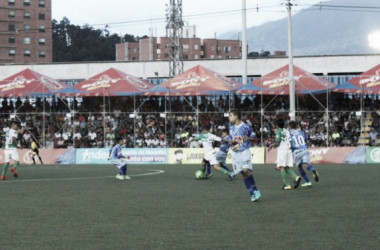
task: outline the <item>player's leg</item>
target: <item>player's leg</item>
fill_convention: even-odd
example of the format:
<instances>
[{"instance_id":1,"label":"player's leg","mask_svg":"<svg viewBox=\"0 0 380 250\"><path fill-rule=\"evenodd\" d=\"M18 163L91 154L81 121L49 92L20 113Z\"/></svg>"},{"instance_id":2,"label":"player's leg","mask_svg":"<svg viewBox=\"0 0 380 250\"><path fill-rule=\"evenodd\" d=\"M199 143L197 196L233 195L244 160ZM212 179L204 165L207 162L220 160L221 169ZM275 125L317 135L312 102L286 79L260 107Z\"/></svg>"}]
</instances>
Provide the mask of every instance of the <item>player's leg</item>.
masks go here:
<instances>
[{"instance_id":1,"label":"player's leg","mask_svg":"<svg viewBox=\"0 0 380 250\"><path fill-rule=\"evenodd\" d=\"M43 165L42 159L39 154L39 150L37 148L36 154L38 157L40 161L41 165Z\"/></svg>"},{"instance_id":2,"label":"player's leg","mask_svg":"<svg viewBox=\"0 0 380 250\"><path fill-rule=\"evenodd\" d=\"M216 158L216 152L212 152L205 154L205 159L210 162L210 163L216 171L218 171L228 176L233 176L232 172L227 171L224 169L220 167L219 163Z\"/></svg>"},{"instance_id":3,"label":"player's leg","mask_svg":"<svg viewBox=\"0 0 380 250\"><path fill-rule=\"evenodd\" d=\"M116 175L116 179L123 180L125 180L125 178L123 174L123 170L121 169L125 164L120 160L122 159L111 159L111 163L115 165L118 169L118 174Z\"/></svg>"},{"instance_id":4,"label":"player's leg","mask_svg":"<svg viewBox=\"0 0 380 250\"><path fill-rule=\"evenodd\" d=\"M293 169L293 158L291 150L285 150L285 157L286 161L285 164L286 168L285 169L288 175L290 175L294 180L294 188L298 188L299 185L302 179L301 176L297 176Z\"/></svg>"},{"instance_id":5,"label":"player's leg","mask_svg":"<svg viewBox=\"0 0 380 250\"><path fill-rule=\"evenodd\" d=\"M287 173L285 168L286 166L286 151L284 150L278 150L277 153L277 164L276 169L280 170L280 175L284 184L285 185L281 188L285 190L290 190L292 189L290 185L289 181L287 177Z\"/></svg>"},{"instance_id":6,"label":"player's leg","mask_svg":"<svg viewBox=\"0 0 380 250\"><path fill-rule=\"evenodd\" d=\"M229 172L233 172L226 166L226 161L227 155L226 153L219 150L216 155L216 158L221 168L222 168Z\"/></svg>"},{"instance_id":7,"label":"player's leg","mask_svg":"<svg viewBox=\"0 0 380 250\"><path fill-rule=\"evenodd\" d=\"M11 167L11 171L13 174L13 176L17 178L18 176L17 167L18 169L19 163L19 158L18 151L16 150L11 150L13 151L11 155L11 157L14 161L13 167Z\"/></svg>"},{"instance_id":8,"label":"player's leg","mask_svg":"<svg viewBox=\"0 0 380 250\"><path fill-rule=\"evenodd\" d=\"M121 168L122 170L122 174L124 177L124 179L131 179L127 174L127 161L123 159L122 162L124 164Z\"/></svg>"},{"instance_id":9,"label":"player's leg","mask_svg":"<svg viewBox=\"0 0 380 250\"><path fill-rule=\"evenodd\" d=\"M251 154L249 150L246 150L240 153L240 162L242 170L243 180L244 178L244 183L248 191L251 196L251 201L256 202L254 201L258 201L261 197L261 194L257 187L254 177L252 173L252 163Z\"/></svg>"},{"instance_id":10,"label":"player's leg","mask_svg":"<svg viewBox=\"0 0 380 250\"><path fill-rule=\"evenodd\" d=\"M9 150L4 150L5 160L5 164L3 166L2 171L1 180L5 180L6 178L6 174L9 166L10 158L10 154Z\"/></svg>"},{"instance_id":11,"label":"player's leg","mask_svg":"<svg viewBox=\"0 0 380 250\"><path fill-rule=\"evenodd\" d=\"M307 169L311 172L312 172L313 176L315 181L318 182L319 180L319 175L317 171L315 169L310 163L311 163L310 160L310 153L308 149L307 152L304 157L304 162L308 163Z\"/></svg>"},{"instance_id":12,"label":"player's leg","mask_svg":"<svg viewBox=\"0 0 380 250\"><path fill-rule=\"evenodd\" d=\"M29 157L32 158L33 163L35 166L36 162L35 164L35 158L34 160L35 156L35 153L32 151L29 152Z\"/></svg>"}]
</instances>

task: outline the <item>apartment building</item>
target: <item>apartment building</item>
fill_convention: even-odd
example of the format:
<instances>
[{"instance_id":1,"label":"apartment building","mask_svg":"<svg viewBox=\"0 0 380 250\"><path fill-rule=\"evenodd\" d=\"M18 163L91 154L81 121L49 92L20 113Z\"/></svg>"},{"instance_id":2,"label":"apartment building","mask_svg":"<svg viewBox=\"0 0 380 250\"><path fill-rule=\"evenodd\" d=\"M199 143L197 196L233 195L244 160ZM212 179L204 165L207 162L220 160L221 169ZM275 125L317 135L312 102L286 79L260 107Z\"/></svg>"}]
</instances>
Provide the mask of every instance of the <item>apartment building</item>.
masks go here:
<instances>
[{"instance_id":1,"label":"apartment building","mask_svg":"<svg viewBox=\"0 0 380 250\"><path fill-rule=\"evenodd\" d=\"M186 37L182 39L182 53L181 55L184 60L211 59L241 58L241 41L237 40L200 39L196 37ZM138 44L138 56L134 54L133 58L138 58L139 61L152 61L169 60L171 55L171 39L168 37L147 37L140 40ZM131 50L136 51L136 44L132 43L122 43L116 45L116 61L133 61L132 57L126 55L130 53Z\"/></svg>"},{"instance_id":2,"label":"apartment building","mask_svg":"<svg viewBox=\"0 0 380 250\"><path fill-rule=\"evenodd\" d=\"M0 0L0 64L10 64L39 63L52 62L52 33L51 0Z\"/></svg>"}]
</instances>

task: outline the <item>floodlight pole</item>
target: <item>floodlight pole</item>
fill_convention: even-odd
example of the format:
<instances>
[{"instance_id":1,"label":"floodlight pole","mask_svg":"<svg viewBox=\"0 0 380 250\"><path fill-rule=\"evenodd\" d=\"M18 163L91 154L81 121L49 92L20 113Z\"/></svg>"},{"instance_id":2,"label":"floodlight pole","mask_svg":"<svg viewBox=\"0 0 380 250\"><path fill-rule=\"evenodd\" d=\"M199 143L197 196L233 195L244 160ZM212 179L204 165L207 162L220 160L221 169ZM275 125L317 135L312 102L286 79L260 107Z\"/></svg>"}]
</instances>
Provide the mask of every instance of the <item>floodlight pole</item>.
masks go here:
<instances>
[{"instance_id":1,"label":"floodlight pole","mask_svg":"<svg viewBox=\"0 0 380 250\"><path fill-rule=\"evenodd\" d=\"M289 77L290 81L289 86L289 98L290 106L289 113L290 119L291 121L295 121L295 86L294 81L293 60L293 54L292 33L291 11L292 4L289 2L292 0L287 0L287 4L286 4L288 12L288 41L289 61Z\"/></svg>"},{"instance_id":2,"label":"floodlight pole","mask_svg":"<svg viewBox=\"0 0 380 250\"><path fill-rule=\"evenodd\" d=\"M246 0L242 0L242 46L241 44L242 48L242 69L243 67L242 76L242 83L243 85L247 84L247 47L246 28Z\"/></svg>"}]
</instances>

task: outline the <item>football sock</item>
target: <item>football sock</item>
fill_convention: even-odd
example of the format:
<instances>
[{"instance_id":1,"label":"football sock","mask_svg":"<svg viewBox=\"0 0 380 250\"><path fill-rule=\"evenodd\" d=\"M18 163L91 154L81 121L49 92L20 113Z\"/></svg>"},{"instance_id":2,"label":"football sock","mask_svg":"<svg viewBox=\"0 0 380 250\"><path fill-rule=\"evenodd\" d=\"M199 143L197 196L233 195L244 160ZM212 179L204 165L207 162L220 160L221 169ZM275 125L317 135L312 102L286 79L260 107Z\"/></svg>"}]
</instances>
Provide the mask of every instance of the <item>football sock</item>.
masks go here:
<instances>
[{"instance_id":1,"label":"football sock","mask_svg":"<svg viewBox=\"0 0 380 250\"><path fill-rule=\"evenodd\" d=\"M13 166L16 170L19 165L19 162L16 162L16 164L15 162Z\"/></svg>"},{"instance_id":2,"label":"football sock","mask_svg":"<svg viewBox=\"0 0 380 250\"><path fill-rule=\"evenodd\" d=\"M211 167L210 163L206 163L207 174L210 174L211 172Z\"/></svg>"},{"instance_id":3,"label":"football sock","mask_svg":"<svg viewBox=\"0 0 380 250\"><path fill-rule=\"evenodd\" d=\"M244 178L244 183L248 192L250 195L251 197L253 194L253 190L250 182L247 177L245 180Z\"/></svg>"},{"instance_id":4,"label":"football sock","mask_svg":"<svg viewBox=\"0 0 380 250\"><path fill-rule=\"evenodd\" d=\"M43 164L42 159L40 156L39 159L41 163L42 164Z\"/></svg>"},{"instance_id":5,"label":"football sock","mask_svg":"<svg viewBox=\"0 0 380 250\"><path fill-rule=\"evenodd\" d=\"M121 168L123 175L126 175L127 169L127 165L125 165Z\"/></svg>"},{"instance_id":6,"label":"football sock","mask_svg":"<svg viewBox=\"0 0 380 250\"><path fill-rule=\"evenodd\" d=\"M285 185L288 186L289 184L289 182L287 178L287 172L284 170L279 172L281 172L281 177Z\"/></svg>"},{"instance_id":7,"label":"football sock","mask_svg":"<svg viewBox=\"0 0 380 250\"><path fill-rule=\"evenodd\" d=\"M302 167L298 169L300 174L301 174L302 178L304 179L306 183L309 183L310 181L307 176L303 168Z\"/></svg>"},{"instance_id":8,"label":"football sock","mask_svg":"<svg viewBox=\"0 0 380 250\"><path fill-rule=\"evenodd\" d=\"M6 165L3 165L2 171L2 175L6 175L8 168L9 164L4 164Z\"/></svg>"},{"instance_id":9,"label":"football sock","mask_svg":"<svg viewBox=\"0 0 380 250\"><path fill-rule=\"evenodd\" d=\"M311 172L316 169L311 165L308 165L307 169Z\"/></svg>"},{"instance_id":10,"label":"football sock","mask_svg":"<svg viewBox=\"0 0 380 250\"><path fill-rule=\"evenodd\" d=\"M295 181L297 178L297 176L293 170L294 169L287 168L286 171Z\"/></svg>"},{"instance_id":11,"label":"football sock","mask_svg":"<svg viewBox=\"0 0 380 250\"><path fill-rule=\"evenodd\" d=\"M204 174L206 170L206 166L201 166L203 167L199 170L202 171Z\"/></svg>"},{"instance_id":12,"label":"football sock","mask_svg":"<svg viewBox=\"0 0 380 250\"><path fill-rule=\"evenodd\" d=\"M227 171L230 172L232 171L226 166L222 163L220 163L220 167L221 167Z\"/></svg>"},{"instance_id":13,"label":"football sock","mask_svg":"<svg viewBox=\"0 0 380 250\"><path fill-rule=\"evenodd\" d=\"M258 190L256 186L254 178L252 174L246 179L248 179L250 183L252 188L254 189L252 190Z\"/></svg>"},{"instance_id":14,"label":"football sock","mask_svg":"<svg viewBox=\"0 0 380 250\"><path fill-rule=\"evenodd\" d=\"M231 175L231 172L226 170L222 168L219 169L220 172L229 176Z\"/></svg>"}]
</instances>

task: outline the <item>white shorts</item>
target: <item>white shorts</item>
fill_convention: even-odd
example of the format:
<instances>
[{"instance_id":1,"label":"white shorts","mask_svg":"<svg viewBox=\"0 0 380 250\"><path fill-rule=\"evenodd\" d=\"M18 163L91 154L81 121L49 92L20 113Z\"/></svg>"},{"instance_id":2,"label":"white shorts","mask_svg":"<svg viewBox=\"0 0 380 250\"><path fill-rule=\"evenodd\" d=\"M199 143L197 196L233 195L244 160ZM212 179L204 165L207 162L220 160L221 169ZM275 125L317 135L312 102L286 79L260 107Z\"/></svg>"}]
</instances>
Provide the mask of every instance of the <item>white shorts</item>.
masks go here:
<instances>
[{"instance_id":1,"label":"white shorts","mask_svg":"<svg viewBox=\"0 0 380 250\"><path fill-rule=\"evenodd\" d=\"M290 150L278 150L277 153L277 167L293 167L293 162L292 151Z\"/></svg>"},{"instance_id":2,"label":"white shorts","mask_svg":"<svg viewBox=\"0 0 380 250\"><path fill-rule=\"evenodd\" d=\"M19 155L17 149L6 149L4 150L5 158L5 162L8 163L9 163L11 158L15 161L19 161Z\"/></svg>"},{"instance_id":3,"label":"white shorts","mask_svg":"<svg viewBox=\"0 0 380 250\"><path fill-rule=\"evenodd\" d=\"M126 159L111 159L110 162L118 167L119 169L123 166L127 164L127 163Z\"/></svg>"},{"instance_id":4,"label":"white shorts","mask_svg":"<svg viewBox=\"0 0 380 250\"><path fill-rule=\"evenodd\" d=\"M216 152L214 151L210 151L212 152L205 153L204 159L208 161L209 161L209 162L211 166L219 164L219 163L216 158Z\"/></svg>"},{"instance_id":5,"label":"white shorts","mask_svg":"<svg viewBox=\"0 0 380 250\"><path fill-rule=\"evenodd\" d=\"M239 173L244 169L248 169L252 171L252 158L250 150L246 150L242 152L236 152L232 151L232 162L233 170L235 175Z\"/></svg>"},{"instance_id":6,"label":"white shorts","mask_svg":"<svg viewBox=\"0 0 380 250\"><path fill-rule=\"evenodd\" d=\"M227 153L224 152L219 150L216 155L216 160L217 158L218 163L222 163L222 164L226 165Z\"/></svg>"}]
</instances>

